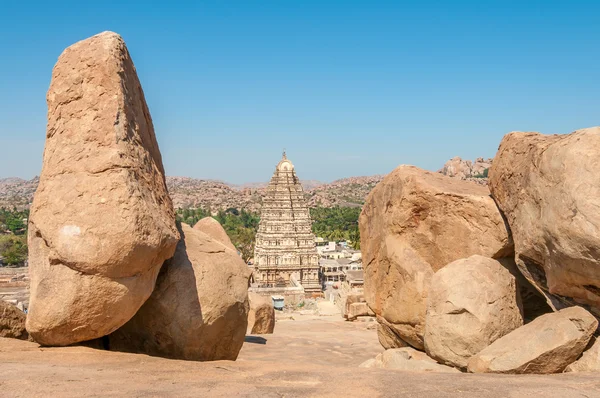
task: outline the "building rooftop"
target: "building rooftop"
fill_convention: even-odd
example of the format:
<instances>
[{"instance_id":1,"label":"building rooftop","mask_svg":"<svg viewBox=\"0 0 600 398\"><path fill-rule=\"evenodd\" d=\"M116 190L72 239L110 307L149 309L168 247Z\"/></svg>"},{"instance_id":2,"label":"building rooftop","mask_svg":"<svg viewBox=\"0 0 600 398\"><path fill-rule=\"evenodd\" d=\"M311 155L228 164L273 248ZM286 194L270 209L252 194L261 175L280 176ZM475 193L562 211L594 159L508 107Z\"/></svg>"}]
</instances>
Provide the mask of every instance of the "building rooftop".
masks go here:
<instances>
[{"instance_id":1,"label":"building rooftop","mask_svg":"<svg viewBox=\"0 0 600 398\"><path fill-rule=\"evenodd\" d=\"M350 270L346 272L346 277L348 281L364 281L364 274L363 270Z\"/></svg>"}]
</instances>

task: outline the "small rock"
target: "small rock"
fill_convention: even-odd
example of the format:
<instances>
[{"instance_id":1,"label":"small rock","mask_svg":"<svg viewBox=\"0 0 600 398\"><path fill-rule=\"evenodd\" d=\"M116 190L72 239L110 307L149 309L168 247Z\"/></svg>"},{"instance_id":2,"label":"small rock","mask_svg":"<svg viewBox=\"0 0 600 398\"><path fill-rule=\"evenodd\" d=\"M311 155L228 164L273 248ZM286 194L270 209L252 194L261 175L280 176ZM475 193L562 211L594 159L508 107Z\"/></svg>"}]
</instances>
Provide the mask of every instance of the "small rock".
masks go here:
<instances>
[{"instance_id":1,"label":"small rock","mask_svg":"<svg viewBox=\"0 0 600 398\"><path fill-rule=\"evenodd\" d=\"M594 341L590 348L585 351L580 359L573 363L568 366L565 370L565 372L600 372L600 342L595 338Z\"/></svg>"},{"instance_id":2,"label":"small rock","mask_svg":"<svg viewBox=\"0 0 600 398\"><path fill-rule=\"evenodd\" d=\"M270 297L262 296L253 292L249 292L249 303L250 307L248 315L248 327L247 334L272 334L275 326L275 312L273 302Z\"/></svg>"},{"instance_id":3,"label":"small rock","mask_svg":"<svg viewBox=\"0 0 600 398\"><path fill-rule=\"evenodd\" d=\"M516 374L529 373L545 374L562 372L565 368L579 357L586 347L598 325L597 319L582 307L571 307L552 313L546 314L500 338L477 354L468 360L468 371L475 373L512 373Z\"/></svg>"},{"instance_id":4,"label":"small rock","mask_svg":"<svg viewBox=\"0 0 600 398\"><path fill-rule=\"evenodd\" d=\"M411 371L426 371L433 372L456 373L461 373L457 369L440 364L423 353L410 347L391 349L387 350L380 354L373 360L369 360L360 365L362 367L367 367Z\"/></svg>"},{"instance_id":5,"label":"small rock","mask_svg":"<svg viewBox=\"0 0 600 398\"><path fill-rule=\"evenodd\" d=\"M25 327L26 315L16 307L10 304L0 300L0 337L20 339L25 340L29 337Z\"/></svg>"},{"instance_id":6,"label":"small rock","mask_svg":"<svg viewBox=\"0 0 600 398\"><path fill-rule=\"evenodd\" d=\"M369 310L368 306L366 302L356 302L349 305L348 308L347 316L347 320L351 321L356 319L361 316L368 316L369 312Z\"/></svg>"}]
</instances>

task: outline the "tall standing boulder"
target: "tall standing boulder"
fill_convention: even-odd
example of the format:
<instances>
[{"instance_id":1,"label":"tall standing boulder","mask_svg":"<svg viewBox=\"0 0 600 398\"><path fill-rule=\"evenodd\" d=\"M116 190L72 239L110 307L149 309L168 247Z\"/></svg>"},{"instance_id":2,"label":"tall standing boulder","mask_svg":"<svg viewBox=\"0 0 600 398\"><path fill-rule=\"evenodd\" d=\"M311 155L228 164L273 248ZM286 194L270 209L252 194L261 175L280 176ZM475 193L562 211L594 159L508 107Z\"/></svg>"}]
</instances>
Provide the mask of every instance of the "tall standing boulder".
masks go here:
<instances>
[{"instance_id":1,"label":"tall standing boulder","mask_svg":"<svg viewBox=\"0 0 600 398\"><path fill-rule=\"evenodd\" d=\"M468 258L454 261L435 273L432 279L428 297L424 341L427 354L441 363L460 368L466 368L468 359L482 350L496 340L524 324L516 280L504 266L496 260L476 255Z\"/></svg>"},{"instance_id":2,"label":"tall standing boulder","mask_svg":"<svg viewBox=\"0 0 600 398\"><path fill-rule=\"evenodd\" d=\"M198 361L221 360L235 360L244 342L248 321L248 282L250 271L239 255L228 247L204 233L193 229L185 224L181 224L181 238L173 258L166 262L160 274L154 291L151 296L132 319L109 337L110 350L146 353L150 355Z\"/></svg>"},{"instance_id":3,"label":"tall standing boulder","mask_svg":"<svg viewBox=\"0 0 600 398\"><path fill-rule=\"evenodd\" d=\"M113 32L105 32L74 44L63 52L53 70L51 84L47 95L48 121L42 172L31 210L28 241L31 282L31 299L27 321L27 329L33 338L42 345L67 345L104 336L119 328L132 317L151 294L159 271L164 261L173 255L179 236L175 223L175 215L167 190L162 162L151 118L135 68L122 38Z\"/></svg>"},{"instance_id":4,"label":"tall standing boulder","mask_svg":"<svg viewBox=\"0 0 600 398\"><path fill-rule=\"evenodd\" d=\"M486 187L422 170L411 166L400 166L386 177L370 193L359 219L363 262L365 269L365 297L370 308L379 316L385 319L400 337L415 348L424 349L423 338L427 295L431 278L435 272L455 260L477 254L493 258L499 258L512 254L512 243L504 221Z\"/></svg>"},{"instance_id":5,"label":"tall standing boulder","mask_svg":"<svg viewBox=\"0 0 600 398\"><path fill-rule=\"evenodd\" d=\"M596 315L600 315L600 211L600 126L577 131L571 134L549 136L536 133L513 132L503 138L489 174L491 192L506 217L511 228L515 244L515 260L521 272L541 292L545 294L554 310L577 304L588 304Z\"/></svg>"},{"instance_id":6,"label":"tall standing boulder","mask_svg":"<svg viewBox=\"0 0 600 398\"><path fill-rule=\"evenodd\" d=\"M598 322L595 317L581 307L571 307L555 312L546 314L500 338L468 360L468 371L475 373L507 373L518 374L533 373L544 374L561 372L581 355L598 326Z\"/></svg>"}]
</instances>

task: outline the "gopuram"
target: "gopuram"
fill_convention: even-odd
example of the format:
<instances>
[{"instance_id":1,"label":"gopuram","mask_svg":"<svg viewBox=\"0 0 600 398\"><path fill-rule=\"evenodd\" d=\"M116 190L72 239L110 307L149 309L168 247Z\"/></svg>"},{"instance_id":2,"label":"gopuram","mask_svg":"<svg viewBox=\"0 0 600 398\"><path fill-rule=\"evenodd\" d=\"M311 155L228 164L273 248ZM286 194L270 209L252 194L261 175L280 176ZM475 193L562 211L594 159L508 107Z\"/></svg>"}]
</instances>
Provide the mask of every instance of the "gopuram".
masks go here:
<instances>
[{"instance_id":1,"label":"gopuram","mask_svg":"<svg viewBox=\"0 0 600 398\"><path fill-rule=\"evenodd\" d=\"M285 150L282 159L278 164L269 184L262 202L261 218L256 237L254 260L254 280L259 288L278 288L301 287L307 292L317 292L321 291L319 279L319 261L315 243L315 237L312 231L312 223L304 195L304 191L296 174L292 162L286 157Z\"/></svg>"}]
</instances>

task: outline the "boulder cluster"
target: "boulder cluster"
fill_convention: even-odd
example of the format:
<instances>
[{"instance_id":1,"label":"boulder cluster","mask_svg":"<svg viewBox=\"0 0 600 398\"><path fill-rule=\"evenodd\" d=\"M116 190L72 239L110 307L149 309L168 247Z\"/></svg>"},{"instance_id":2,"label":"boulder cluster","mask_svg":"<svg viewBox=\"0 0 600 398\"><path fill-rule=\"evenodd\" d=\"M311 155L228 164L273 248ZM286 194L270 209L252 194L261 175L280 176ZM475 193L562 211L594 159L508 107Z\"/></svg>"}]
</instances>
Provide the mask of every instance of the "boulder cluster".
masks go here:
<instances>
[{"instance_id":1,"label":"boulder cluster","mask_svg":"<svg viewBox=\"0 0 600 398\"><path fill-rule=\"evenodd\" d=\"M513 132L504 137L489 170L489 187L408 166L400 166L385 178L369 195L360 217L361 245L365 270L365 295L367 303L377 317L379 339L386 352L363 366L418 369L426 360L464 371L500 373L547 373L600 370L599 344L594 344L600 310L600 176L597 171L600 166L600 128L591 128L564 135Z\"/></svg>"},{"instance_id":2,"label":"boulder cluster","mask_svg":"<svg viewBox=\"0 0 600 398\"><path fill-rule=\"evenodd\" d=\"M196 228L176 223L172 202L167 189L162 161L151 118L135 68L122 38L113 32L105 32L70 46L61 54L53 71L51 84L47 95L48 121L42 173L31 209L28 240L31 281L31 295L26 327L33 340L45 346L63 346L102 338L103 346L113 349L181 359L200 360L235 359L244 341L249 307L247 290L249 271L219 224L209 220L202 221Z\"/></svg>"}]
</instances>

